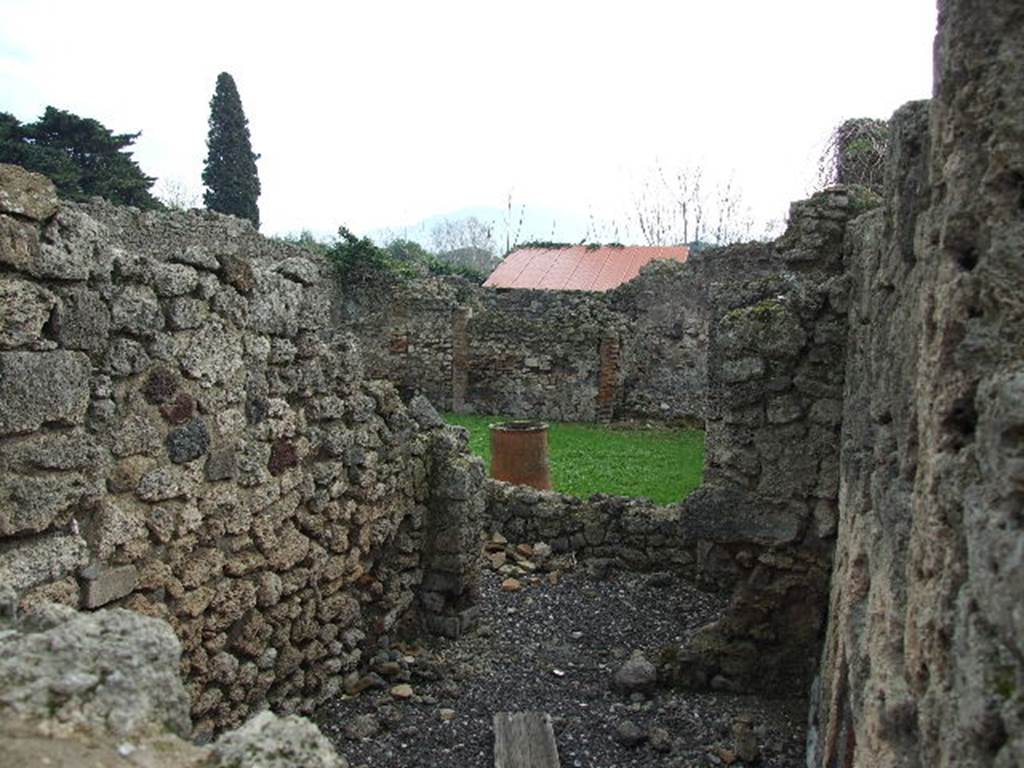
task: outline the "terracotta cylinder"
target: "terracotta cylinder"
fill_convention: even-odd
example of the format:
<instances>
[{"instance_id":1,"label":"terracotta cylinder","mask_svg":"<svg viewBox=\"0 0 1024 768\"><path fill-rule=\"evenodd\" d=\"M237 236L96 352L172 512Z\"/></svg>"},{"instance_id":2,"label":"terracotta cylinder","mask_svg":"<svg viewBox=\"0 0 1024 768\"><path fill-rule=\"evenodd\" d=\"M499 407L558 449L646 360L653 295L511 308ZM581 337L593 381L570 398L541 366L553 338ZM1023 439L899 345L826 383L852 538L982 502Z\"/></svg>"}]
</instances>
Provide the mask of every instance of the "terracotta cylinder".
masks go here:
<instances>
[{"instance_id":1,"label":"terracotta cylinder","mask_svg":"<svg viewBox=\"0 0 1024 768\"><path fill-rule=\"evenodd\" d=\"M495 479L545 490L552 489L548 458L548 424L535 421L510 421L490 425L491 459L491 476Z\"/></svg>"}]
</instances>

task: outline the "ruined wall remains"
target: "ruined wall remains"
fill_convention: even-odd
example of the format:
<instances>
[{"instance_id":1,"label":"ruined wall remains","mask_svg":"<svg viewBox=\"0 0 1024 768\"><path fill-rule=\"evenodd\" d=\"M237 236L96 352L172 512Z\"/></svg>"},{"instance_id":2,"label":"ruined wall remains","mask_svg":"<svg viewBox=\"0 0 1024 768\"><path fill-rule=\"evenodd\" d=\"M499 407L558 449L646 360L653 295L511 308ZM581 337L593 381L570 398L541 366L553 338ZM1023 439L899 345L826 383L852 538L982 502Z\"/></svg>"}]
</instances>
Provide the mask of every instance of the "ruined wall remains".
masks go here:
<instances>
[{"instance_id":1,"label":"ruined wall remains","mask_svg":"<svg viewBox=\"0 0 1024 768\"><path fill-rule=\"evenodd\" d=\"M1016 0L940 0L935 99L900 109L891 122L884 201L858 188L834 188L793 206L787 234L773 244L736 246L679 266L655 266L631 284L606 295L487 292L451 282L385 286L333 302L324 266L300 251L265 241L236 219L148 214L102 205L57 207L52 188L39 177L0 165L0 578L23 604L52 599L89 608L112 603L168 619L182 642L192 710L200 735L239 722L264 700L285 708L306 708L334 691L363 651L417 608L429 629L456 636L472 623L476 543L482 527L637 567L668 567L735 588L727 613L661 661L660 673L685 686L804 692L816 670L807 762L810 766L1024 765L1024 515L1024 13ZM403 404L391 386L361 378L358 357L333 323L355 317L373 370L448 407L557 418L699 413L707 419L706 483L682 503L665 508L607 496L584 500L497 484L484 485L481 464L465 456L465 434L445 428L424 398Z\"/></svg>"},{"instance_id":2,"label":"ruined wall remains","mask_svg":"<svg viewBox=\"0 0 1024 768\"><path fill-rule=\"evenodd\" d=\"M793 207L787 234L773 245L736 247L709 255L703 265L708 306L706 483L679 506L660 509L621 500L572 501L555 495L492 490L488 519L584 553L647 565L661 535L697 561L697 575L725 562L736 587L727 613L662 662L661 673L686 686L800 692L817 670L808 747L808 766L1024 765L1024 586L1024 258L1024 16L1018 3L1002 0L984 5L945 0L940 5L935 98L900 109L891 121L884 201L859 188L833 188ZM610 531L620 542L600 551L597 541Z\"/></svg>"},{"instance_id":3,"label":"ruined wall remains","mask_svg":"<svg viewBox=\"0 0 1024 768\"><path fill-rule=\"evenodd\" d=\"M392 386L364 380L352 340L332 327L334 279L327 265L299 249L264 239L241 220L209 214L144 213L102 204L58 206L50 182L11 166L0 166L0 504L0 579L25 604L47 599L91 609L112 603L167 620L178 635L198 733L236 725L266 701L281 709L306 709L338 690L342 676L358 667L362 653L416 610L431 629L456 635L471 623L476 553L483 474L480 463L465 456L465 437L443 425L425 400L405 406Z\"/></svg>"},{"instance_id":4,"label":"ruined wall remains","mask_svg":"<svg viewBox=\"0 0 1024 768\"><path fill-rule=\"evenodd\" d=\"M687 263L653 262L647 266L639 277L621 286L610 295L612 306L624 319L620 342L619 388L614 405L614 417L701 421L705 415L706 399L707 303L707 285L713 270L702 255L693 253Z\"/></svg>"},{"instance_id":5,"label":"ruined wall remains","mask_svg":"<svg viewBox=\"0 0 1024 768\"><path fill-rule=\"evenodd\" d=\"M827 638L809 744L810 765L1007 766L1024 764L1024 292L1024 13L1018 1L1000 0L984 4L945 0L939 3L935 93L931 104L909 104L894 117L883 210L857 222L850 232L853 290L844 410L839 531Z\"/></svg>"},{"instance_id":6,"label":"ruined wall remains","mask_svg":"<svg viewBox=\"0 0 1024 768\"><path fill-rule=\"evenodd\" d=\"M484 289L457 278L424 278L405 283L381 275L372 286L359 285L346 292L340 321L358 336L369 372L411 392L423 392L439 409L574 421L640 418L701 419L704 405L705 300L701 266L654 263L631 282L609 293Z\"/></svg>"},{"instance_id":7,"label":"ruined wall remains","mask_svg":"<svg viewBox=\"0 0 1024 768\"><path fill-rule=\"evenodd\" d=\"M681 685L700 688L713 682L738 690L805 692L817 662L828 602L828 583L837 522L839 486L839 444L846 349L849 282L844 272L847 224L879 202L877 196L862 187L836 187L793 205L786 234L774 243L744 245L709 251L687 266L690 272L649 273L621 289L612 306L640 308L623 328L641 329L654 324L642 356L671 358L673 340L687 335L668 331L679 319L669 299L695 291L694 302L707 306L705 483L679 504L662 507L636 500L599 496L587 501L498 484L489 485L486 525L515 541L545 541L557 551L619 561L624 567L674 570L734 592L729 610L720 621L701 630L687 647L671 658L662 673Z\"/></svg>"},{"instance_id":8,"label":"ruined wall remains","mask_svg":"<svg viewBox=\"0 0 1024 768\"><path fill-rule=\"evenodd\" d=\"M663 672L683 686L701 688L715 680L741 690L804 691L812 676L827 604L827 584L835 533L839 476L838 453L846 330L846 282L842 274L845 224L871 206L874 197L864 189L836 187L792 206L787 233L773 244L737 246L709 253L705 269L710 316L707 372L706 451L704 484L682 503L686 539L700 541L706 554L699 560L699 575L707 580L735 585L732 603L721 620L702 629Z\"/></svg>"}]
</instances>

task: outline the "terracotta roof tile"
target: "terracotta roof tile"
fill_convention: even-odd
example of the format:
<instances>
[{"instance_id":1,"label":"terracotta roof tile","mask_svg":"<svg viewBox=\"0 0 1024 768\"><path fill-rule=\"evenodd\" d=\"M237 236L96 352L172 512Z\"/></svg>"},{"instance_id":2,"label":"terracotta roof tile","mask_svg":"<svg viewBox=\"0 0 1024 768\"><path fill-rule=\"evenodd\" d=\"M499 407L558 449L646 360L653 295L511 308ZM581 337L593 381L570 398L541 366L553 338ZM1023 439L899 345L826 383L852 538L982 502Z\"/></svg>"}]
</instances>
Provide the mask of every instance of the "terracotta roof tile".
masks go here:
<instances>
[{"instance_id":1,"label":"terracotta roof tile","mask_svg":"<svg viewBox=\"0 0 1024 768\"><path fill-rule=\"evenodd\" d=\"M607 291L633 279L646 264L656 259L668 259L685 262L690 252L686 246L602 246L597 248L580 245L560 248L521 248L509 254L484 283L484 287L557 290Z\"/></svg>"}]
</instances>

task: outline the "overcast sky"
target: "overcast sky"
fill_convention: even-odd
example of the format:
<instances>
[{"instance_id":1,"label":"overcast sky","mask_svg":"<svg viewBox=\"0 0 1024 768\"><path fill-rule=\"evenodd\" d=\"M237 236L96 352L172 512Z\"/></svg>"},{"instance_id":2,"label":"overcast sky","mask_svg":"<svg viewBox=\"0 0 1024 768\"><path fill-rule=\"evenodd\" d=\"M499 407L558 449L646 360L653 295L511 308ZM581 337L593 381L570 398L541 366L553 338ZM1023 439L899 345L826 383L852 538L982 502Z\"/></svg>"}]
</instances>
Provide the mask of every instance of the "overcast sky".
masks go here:
<instances>
[{"instance_id":1,"label":"overcast sky","mask_svg":"<svg viewBox=\"0 0 1024 768\"><path fill-rule=\"evenodd\" d=\"M332 232L342 223L360 233L470 206L503 206L510 191L517 204L609 218L629 207L630 185L657 162L668 168L699 164L712 176L735 176L759 220L784 216L788 202L806 195L816 159L831 127L850 115L886 117L906 100L929 96L935 0L673 0L450 2L444 0L274 3L0 0L0 109L30 122L49 104L98 120L117 132L142 131L135 157L148 174L186 185L199 194L210 98L218 72L229 71L238 85L260 163L262 231L269 234L301 230Z\"/></svg>"}]
</instances>

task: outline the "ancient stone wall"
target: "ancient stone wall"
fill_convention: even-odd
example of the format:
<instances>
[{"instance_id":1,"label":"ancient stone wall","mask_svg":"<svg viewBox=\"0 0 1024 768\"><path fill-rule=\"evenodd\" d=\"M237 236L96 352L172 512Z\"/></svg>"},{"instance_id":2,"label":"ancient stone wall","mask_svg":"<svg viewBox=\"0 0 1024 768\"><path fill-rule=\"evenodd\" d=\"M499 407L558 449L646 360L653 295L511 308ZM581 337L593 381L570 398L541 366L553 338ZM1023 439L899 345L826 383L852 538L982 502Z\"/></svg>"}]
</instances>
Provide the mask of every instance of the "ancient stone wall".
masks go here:
<instances>
[{"instance_id":1,"label":"ancient stone wall","mask_svg":"<svg viewBox=\"0 0 1024 768\"><path fill-rule=\"evenodd\" d=\"M457 278L424 278L402 283L382 275L371 285L353 286L343 297L340 323L357 334L371 375L392 381L401 389L425 394L439 409L574 421L642 418L699 420L703 416L706 319L703 274L699 266L655 263L634 280L610 293L484 289Z\"/></svg>"},{"instance_id":2,"label":"ancient stone wall","mask_svg":"<svg viewBox=\"0 0 1024 768\"><path fill-rule=\"evenodd\" d=\"M433 630L458 635L472 620L472 603L483 472L479 462L465 456L465 435L444 426L425 399L405 406L391 384L364 380L353 342L331 323L335 280L327 265L299 249L264 239L241 220L216 215L145 213L103 204L58 206L49 182L10 166L0 166L0 495L0 583L12 587L23 604L49 599L90 609L111 603L168 620L183 643L183 669L199 734L236 724L267 701L279 709L307 709L338 690L342 677L359 666L362 654L416 611Z\"/></svg>"},{"instance_id":3,"label":"ancient stone wall","mask_svg":"<svg viewBox=\"0 0 1024 768\"><path fill-rule=\"evenodd\" d=\"M1007 766L1024 764L1024 433L1024 15L1019 3L1003 0L982 4L945 0L940 5L933 102L907 105L894 116L884 209L856 223L850 232L853 287L843 419L840 514L829 624L808 749L810 765Z\"/></svg>"},{"instance_id":4,"label":"ancient stone wall","mask_svg":"<svg viewBox=\"0 0 1024 768\"><path fill-rule=\"evenodd\" d=\"M792 206L787 233L773 244L736 246L707 254L704 267L709 300L705 483L683 503L686 539L701 541L709 553L699 559L699 575L722 584L727 573L735 587L729 610L721 620L702 629L664 672L680 684L700 688L715 680L739 689L801 692L811 679L827 605L827 583L835 532L839 473L838 452L846 327L846 281L843 275L843 241L846 223L872 205L874 197L864 189L836 187Z\"/></svg>"},{"instance_id":5,"label":"ancient stone wall","mask_svg":"<svg viewBox=\"0 0 1024 768\"><path fill-rule=\"evenodd\" d=\"M624 318L620 342L619 389L614 405L613 418L637 419L702 420L706 410L706 361L708 322L707 297L708 279L714 272L701 255L693 254L687 263L653 262L647 266L639 277L619 287L610 296L612 308Z\"/></svg>"}]
</instances>

